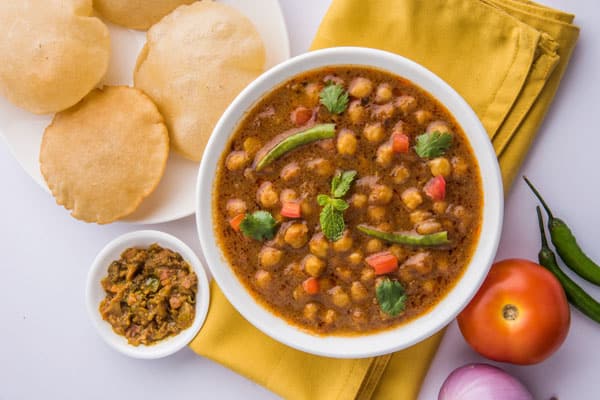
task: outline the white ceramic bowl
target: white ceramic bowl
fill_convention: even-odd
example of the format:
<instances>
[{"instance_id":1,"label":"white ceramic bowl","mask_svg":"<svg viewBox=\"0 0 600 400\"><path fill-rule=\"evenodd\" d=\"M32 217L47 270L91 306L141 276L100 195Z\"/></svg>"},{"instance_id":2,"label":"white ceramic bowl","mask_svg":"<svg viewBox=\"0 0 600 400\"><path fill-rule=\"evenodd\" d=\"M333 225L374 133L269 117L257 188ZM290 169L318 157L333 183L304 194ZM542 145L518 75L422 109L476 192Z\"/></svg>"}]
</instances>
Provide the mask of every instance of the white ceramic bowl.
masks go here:
<instances>
[{"instance_id":1,"label":"white ceramic bowl","mask_svg":"<svg viewBox=\"0 0 600 400\"><path fill-rule=\"evenodd\" d=\"M459 94L440 78L422 66L400 56L387 52L364 48L340 47L307 53L282 63L262 75L245 89L228 108L216 126L206 148L199 171L197 190L197 227L202 248L211 272L226 296L236 309L252 324L271 337L294 348L318 355L342 358L355 358L373 356L400 350L427 338L446 326L463 309L479 288L493 261L500 237L503 215L503 191L501 177L495 153L484 129L475 113ZM431 94L446 106L464 130L473 148L479 163L483 182L484 202L480 239L475 252L463 275L451 291L429 312L401 326L377 333L351 337L312 335L288 323L261 306L244 287L226 261L215 239L211 200L217 164L228 141L244 114L264 95L293 76L312 69L332 65L358 65L375 67L408 79Z\"/></svg>"},{"instance_id":2,"label":"white ceramic bowl","mask_svg":"<svg viewBox=\"0 0 600 400\"><path fill-rule=\"evenodd\" d=\"M150 230L144 230L128 233L118 237L107 244L96 257L88 274L86 292L86 300L88 312L93 324L104 341L115 349L124 354L135 358L146 359L152 359L161 358L174 353L187 345L194 337L202 326L207 314L210 296L208 278L203 266L197 256L185 243L173 236L162 232ZM115 333L109 323L103 320L98 308L101 301L105 296L105 292L100 282L107 274L108 267L112 261L119 259L122 252L131 247L147 247L156 242L161 246L179 253L192 267L198 278L198 292L196 300L195 318L192 326L175 335L150 346L141 345L135 346L130 345L124 337Z\"/></svg>"}]
</instances>

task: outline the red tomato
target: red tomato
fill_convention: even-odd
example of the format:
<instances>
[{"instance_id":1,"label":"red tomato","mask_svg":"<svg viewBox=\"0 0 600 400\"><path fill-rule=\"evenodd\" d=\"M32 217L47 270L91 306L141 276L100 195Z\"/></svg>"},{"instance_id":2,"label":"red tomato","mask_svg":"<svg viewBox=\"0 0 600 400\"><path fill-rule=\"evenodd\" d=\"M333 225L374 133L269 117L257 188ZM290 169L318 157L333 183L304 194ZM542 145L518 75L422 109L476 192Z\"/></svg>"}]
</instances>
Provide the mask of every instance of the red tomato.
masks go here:
<instances>
[{"instance_id":1,"label":"red tomato","mask_svg":"<svg viewBox=\"0 0 600 400\"><path fill-rule=\"evenodd\" d=\"M443 176L439 175L441 176L436 176L429 180L425 185L423 189L427 196L431 198L434 201L439 201L444 200L446 193L446 182Z\"/></svg>"},{"instance_id":2,"label":"red tomato","mask_svg":"<svg viewBox=\"0 0 600 400\"><path fill-rule=\"evenodd\" d=\"M566 338L570 324L570 309L563 288L555 277L549 271L537 264L527 260L517 259L508 259L494 264L482 286L471 302L457 318L460 330L466 340L478 353L492 360L524 365L538 363L547 358L557 350Z\"/></svg>"},{"instance_id":3,"label":"red tomato","mask_svg":"<svg viewBox=\"0 0 600 400\"><path fill-rule=\"evenodd\" d=\"M397 153L404 153L408 152L409 148L409 139L407 135L398 132L394 132L392 135L392 150Z\"/></svg>"}]
</instances>

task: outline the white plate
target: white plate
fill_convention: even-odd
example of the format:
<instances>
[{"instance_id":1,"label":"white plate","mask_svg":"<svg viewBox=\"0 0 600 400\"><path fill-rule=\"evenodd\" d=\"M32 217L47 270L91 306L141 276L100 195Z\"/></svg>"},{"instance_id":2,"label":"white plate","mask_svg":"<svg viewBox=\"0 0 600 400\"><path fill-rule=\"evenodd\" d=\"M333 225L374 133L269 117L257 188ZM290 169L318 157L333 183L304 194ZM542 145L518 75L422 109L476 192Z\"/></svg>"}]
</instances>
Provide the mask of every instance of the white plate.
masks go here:
<instances>
[{"instance_id":1,"label":"white plate","mask_svg":"<svg viewBox=\"0 0 600 400\"><path fill-rule=\"evenodd\" d=\"M195 186L198 169L198 163L187 160L171 151L164 177L155 192L145 200L138 209L124 220L128 222L143 224L159 223L173 220L193 214L195 207ZM45 190L49 191L39 169L39 150L43 132L52 119L52 115L37 116L14 106L5 99L0 96L0 135L4 137L14 156L29 175ZM222 2L235 7L252 20L260 33L265 44L267 55L267 69L289 58L290 53L288 36L284 18L277 0L222 0ZM132 85L133 71L138 54L145 42L145 33L118 27L107 22L110 31L113 56L107 73L101 84L114 85L119 84Z\"/></svg>"}]
</instances>

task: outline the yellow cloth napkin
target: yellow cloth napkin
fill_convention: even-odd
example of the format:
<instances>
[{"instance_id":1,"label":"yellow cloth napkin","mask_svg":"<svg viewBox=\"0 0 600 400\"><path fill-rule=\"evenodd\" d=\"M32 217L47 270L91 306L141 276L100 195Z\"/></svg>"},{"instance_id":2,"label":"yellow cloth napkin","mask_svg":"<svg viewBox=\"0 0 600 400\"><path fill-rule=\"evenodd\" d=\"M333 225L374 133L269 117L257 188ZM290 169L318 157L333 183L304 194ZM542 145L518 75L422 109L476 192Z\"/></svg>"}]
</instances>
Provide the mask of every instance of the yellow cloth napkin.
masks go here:
<instances>
[{"instance_id":1,"label":"yellow cloth napkin","mask_svg":"<svg viewBox=\"0 0 600 400\"><path fill-rule=\"evenodd\" d=\"M407 57L425 66L443 78L467 100L481 119L497 152L507 192L520 166L557 89L578 36L578 28L571 24L575 16L524 0L333 0L314 41L312 49L336 46L362 46L384 49ZM193 350L232 369L287 399L416 399L424 376L441 339L443 332L404 351L380 357L354 360L341 360L315 356L292 349L269 338L251 325L231 306L213 282L210 311L203 328L191 344Z\"/></svg>"}]
</instances>

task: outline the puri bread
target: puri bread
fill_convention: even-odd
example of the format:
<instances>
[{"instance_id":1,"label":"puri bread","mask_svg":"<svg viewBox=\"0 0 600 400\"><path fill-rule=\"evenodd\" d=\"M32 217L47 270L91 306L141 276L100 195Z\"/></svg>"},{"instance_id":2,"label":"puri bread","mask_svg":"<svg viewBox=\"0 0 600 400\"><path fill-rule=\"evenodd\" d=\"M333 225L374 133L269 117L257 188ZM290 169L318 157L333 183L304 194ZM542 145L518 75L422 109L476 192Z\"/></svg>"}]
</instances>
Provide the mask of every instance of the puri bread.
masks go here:
<instances>
[{"instance_id":1,"label":"puri bread","mask_svg":"<svg viewBox=\"0 0 600 400\"><path fill-rule=\"evenodd\" d=\"M138 58L134 76L135 87L140 88L152 98L165 118L169 130L172 147L188 159L199 161L214 126L225 109L239 92L263 71L265 63L265 49L259 34L251 22L239 12L230 6L209 1L201 1L188 6L181 6L152 27L147 34L147 41Z\"/></svg>"},{"instance_id":2,"label":"puri bread","mask_svg":"<svg viewBox=\"0 0 600 400\"><path fill-rule=\"evenodd\" d=\"M164 172L169 150L168 133L162 117L155 105L144 93L136 89L122 86L96 89L75 106L57 114L45 131L42 141L40 155L41 172L57 203L72 211L74 217L88 222L109 223L132 213L138 206L157 186Z\"/></svg>"},{"instance_id":3,"label":"puri bread","mask_svg":"<svg viewBox=\"0 0 600 400\"><path fill-rule=\"evenodd\" d=\"M141 30L146 30L180 5L192 3L197 0L94 0L94 8L104 17L108 20L116 24L129 28Z\"/></svg>"},{"instance_id":4,"label":"puri bread","mask_svg":"<svg viewBox=\"0 0 600 400\"><path fill-rule=\"evenodd\" d=\"M0 0L0 93L14 104L31 112L41 114L61 111L75 104L94 88L104 75L107 69L110 55L110 40L107 27L98 18L92 17L92 0Z\"/></svg>"}]
</instances>

